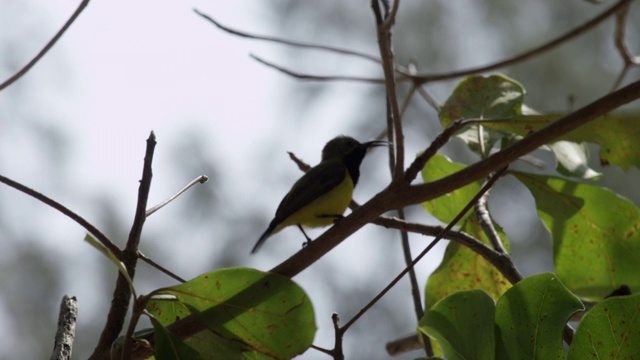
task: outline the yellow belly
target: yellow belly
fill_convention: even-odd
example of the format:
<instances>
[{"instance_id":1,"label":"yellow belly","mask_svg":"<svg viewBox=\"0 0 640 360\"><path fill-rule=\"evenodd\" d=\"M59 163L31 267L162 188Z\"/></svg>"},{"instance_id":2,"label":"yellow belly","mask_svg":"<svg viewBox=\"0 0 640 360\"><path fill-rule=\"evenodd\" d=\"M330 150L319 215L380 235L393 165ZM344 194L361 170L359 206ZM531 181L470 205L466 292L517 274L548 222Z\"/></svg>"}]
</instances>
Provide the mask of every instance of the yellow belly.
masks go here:
<instances>
[{"instance_id":1,"label":"yellow belly","mask_svg":"<svg viewBox=\"0 0 640 360\"><path fill-rule=\"evenodd\" d=\"M292 225L301 225L305 227L322 227L330 225L334 223L337 217L343 214L351 201L354 187L351 177L347 175L343 181L337 186L328 192L294 213L277 226L273 233L280 231L284 227Z\"/></svg>"}]
</instances>

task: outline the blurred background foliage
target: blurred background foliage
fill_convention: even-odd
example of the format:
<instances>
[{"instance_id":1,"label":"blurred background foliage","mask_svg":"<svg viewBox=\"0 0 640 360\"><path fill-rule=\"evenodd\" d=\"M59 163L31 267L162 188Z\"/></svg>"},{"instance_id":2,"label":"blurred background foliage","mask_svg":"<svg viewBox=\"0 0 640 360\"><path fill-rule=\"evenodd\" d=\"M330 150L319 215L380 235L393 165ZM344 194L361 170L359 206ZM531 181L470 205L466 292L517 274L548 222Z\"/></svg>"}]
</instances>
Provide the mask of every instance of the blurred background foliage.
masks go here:
<instances>
[{"instance_id":1,"label":"blurred background foliage","mask_svg":"<svg viewBox=\"0 0 640 360\"><path fill-rule=\"evenodd\" d=\"M283 152L288 149L312 165L317 161L322 144L338 133L352 134L364 142L385 130L384 87L350 82L312 82L295 80L251 62L238 64L231 79L208 78L208 85L226 96L192 97L213 107L222 102L233 102L236 107L254 109L256 129L235 129L235 138L222 135L237 119L230 115L223 119L184 106L184 114L173 114L171 132L160 133L151 203L158 202L200 174L207 174L211 181L192 190L148 220L140 249L146 254L187 279L222 266L252 266L267 270L298 249L301 240L295 231L279 233L257 256L249 257L249 249L271 217L280 198L300 173ZM83 31L83 24L103 15L100 1L94 0L60 44L32 72L0 94L0 172L61 202L86 217L119 245L125 244L135 205L135 192L141 171L145 136L134 139L133 150L118 156L136 159L137 169L122 168L101 162L114 148L107 149L88 164L81 161L88 146L100 147L99 134L81 132L92 126L92 113L72 111L83 98L83 80L78 63L84 48L72 47L73 33ZM116 270L84 242L82 229L49 208L5 186L0 186L0 349L0 358L46 358L52 347L59 301L63 293L79 296L80 317L74 351L75 359L87 358L96 342L110 301ZM216 49L215 58L190 52L191 57L203 56L200 70L218 67L230 44L242 42L253 52L288 69L306 74L381 77L380 66L360 59L323 52L248 41L223 34L189 11L194 6L233 28L377 54L373 16L367 0L332 2L274 0L246 2L226 10L237 18L218 17L220 5L207 0L194 4L176 4L185 18L173 23L149 23L149 18L174 19L166 4L146 3L146 17L139 13L139 31L149 37L161 25L177 37L160 44L141 42L142 51L154 51L158 45L170 53L175 41L194 41L193 49ZM614 4L610 1L595 4L587 1L438 0L402 2L393 36L397 64L414 64L419 72L436 73L483 65L526 51L580 25ZM332 346L331 311L346 321L403 268L398 234L369 226L295 279L313 300L319 325L316 345ZM580 107L610 91L623 66L613 42L614 19L609 19L587 33L539 57L499 70L525 85L527 105L541 112L562 112ZM492 192L490 210L509 238L516 263L525 275L553 269L550 238L536 217L531 196L514 179L504 178ZM53 18L46 9L54 4L12 0L0 0L0 78L8 78L34 55L68 15ZM345 345L348 359L385 358L383 344L416 331L408 284L404 281L347 333ZM435 111L416 96L404 116L408 161L442 130ZM615 167L601 167L594 158L593 168L606 174L597 182L640 204L639 173L635 168L626 173ZM365 161L356 200L363 202L389 181L385 152L377 152ZM135 281L141 293L172 284L172 280L141 264ZM121 127L123 134L134 124L149 131L157 128L152 119L135 117L125 108L120 117L103 126ZM637 54L640 50L640 7L633 3L627 24L627 40ZM269 106L265 107L248 93L229 91L228 81L267 90ZM460 141L452 141L443 151L454 160L469 163L477 160ZM459 79L426 85L437 100L444 101ZM185 97L159 79L141 77L151 91L166 91L179 102ZM423 283L442 257L443 244L419 269L419 281ZM223 42L200 42L182 20L197 23L201 34L223 38ZM197 75L170 72L190 66L174 59L178 65L165 70L187 86ZM410 220L434 222L418 206L407 210ZM244 71L250 65L253 71L270 73L269 82L258 82ZM534 153L548 164L544 172L554 171L554 159L540 150ZM119 18L109 17L106 32L117 32ZM123 13L131 10L127 2L114 2L113 6ZM640 77L640 69L629 72L624 84ZM115 41L97 45L113 51L120 45ZM311 349L302 358L327 358ZM112 181L122 171L129 182ZM414 236L411 242L421 247L425 240ZM76 117L85 125L75 126L70 117ZM251 143L240 141L253 131ZM401 96L408 90L407 84L399 86ZM397 358L412 359L417 352ZM129 84L120 83L124 94Z\"/></svg>"}]
</instances>

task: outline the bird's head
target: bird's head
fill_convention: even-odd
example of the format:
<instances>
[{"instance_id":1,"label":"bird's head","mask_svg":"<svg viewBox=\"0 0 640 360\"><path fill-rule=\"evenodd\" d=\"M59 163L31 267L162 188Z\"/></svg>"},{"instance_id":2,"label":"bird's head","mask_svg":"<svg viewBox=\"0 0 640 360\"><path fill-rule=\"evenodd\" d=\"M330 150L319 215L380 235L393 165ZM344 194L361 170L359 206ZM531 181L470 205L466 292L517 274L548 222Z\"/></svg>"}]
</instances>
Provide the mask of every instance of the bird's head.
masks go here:
<instances>
[{"instance_id":1,"label":"bird's head","mask_svg":"<svg viewBox=\"0 0 640 360\"><path fill-rule=\"evenodd\" d=\"M373 141L362 143L359 142L353 138L348 136L339 136L327 142L322 151L322 160L335 159L344 159L355 154L362 154L359 156L361 160L368 148L379 146L385 146L389 144L384 141Z\"/></svg>"}]
</instances>

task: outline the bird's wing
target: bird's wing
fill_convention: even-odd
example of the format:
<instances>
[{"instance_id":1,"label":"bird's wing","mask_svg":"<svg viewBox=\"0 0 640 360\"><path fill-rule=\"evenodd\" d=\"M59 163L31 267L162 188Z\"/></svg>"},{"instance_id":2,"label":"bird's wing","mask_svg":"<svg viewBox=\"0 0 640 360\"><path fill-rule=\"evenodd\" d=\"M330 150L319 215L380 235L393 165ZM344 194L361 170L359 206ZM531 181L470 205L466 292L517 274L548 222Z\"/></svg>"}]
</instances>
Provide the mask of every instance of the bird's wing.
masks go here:
<instances>
[{"instance_id":1,"label":"bird's wing","mask_svg":"<svg viewBox=\"0 0 640 360\"><path fill-rule=\"evenodd\" d=\"M283 221L298 210L307 205L322 195L325 194L341 183L346 175L347 170L343 163L339 161L325 161L312 168L295 183L289 192L282 200L276 212L275 220Z\"/></svg>"}]
</instances>

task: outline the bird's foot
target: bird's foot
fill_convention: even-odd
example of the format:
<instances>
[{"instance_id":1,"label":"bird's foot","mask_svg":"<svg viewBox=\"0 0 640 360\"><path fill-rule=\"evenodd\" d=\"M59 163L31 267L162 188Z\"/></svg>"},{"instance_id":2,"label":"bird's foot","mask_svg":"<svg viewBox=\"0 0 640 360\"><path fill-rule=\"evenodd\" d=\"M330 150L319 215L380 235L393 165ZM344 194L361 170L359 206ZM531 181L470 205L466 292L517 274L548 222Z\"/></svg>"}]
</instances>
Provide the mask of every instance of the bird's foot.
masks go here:
<instances>
[{"instance_id":1,"label":"bird's foot","mask_svg":"<svg viewBox=\"0 0 640 360\"><path fill-rule=\"evenodd\" d=\"M318 217L323 218L333 218L334 220L334 224L338 222L340 220L344 218L344 216L340 214L320 214L322 215L318 215Z\"/></svg>"}]
</instances>

